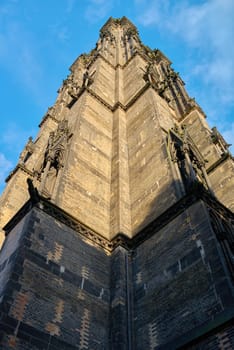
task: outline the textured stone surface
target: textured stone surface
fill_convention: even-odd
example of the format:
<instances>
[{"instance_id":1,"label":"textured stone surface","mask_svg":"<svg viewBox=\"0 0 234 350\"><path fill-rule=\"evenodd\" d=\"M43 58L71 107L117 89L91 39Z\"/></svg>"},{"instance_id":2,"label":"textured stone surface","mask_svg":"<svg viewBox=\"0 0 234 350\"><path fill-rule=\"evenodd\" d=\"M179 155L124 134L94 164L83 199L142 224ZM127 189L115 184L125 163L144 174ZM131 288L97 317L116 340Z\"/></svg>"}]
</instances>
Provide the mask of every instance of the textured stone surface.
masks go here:
<instances>
[{"instance_id":1,"label":"textured stone surface","mask_svg":"<svg viewBox=\"0 0 234 350\"><path fill-rule=\"evenodd\" d=\"M208 127L204 114L195 101L190 99L179 76L170 66L170 61L158 50L150 50L140 42L136 29L127 19L119 21L110 20L103 28L96 49L87 55L81 55L71 67L71 73L60 88L56 102L46 113L41 123L38 136L32 145L32 151L29 155L26 147L21 155L18 166L10 176L7 187L1 199L1 228L28 199L26 179L31 177L35 186L53 202L108 239L112 238L120 232L132 237L181 197L183 191L181 177L171 164L168 140L168 131L177 126L187 125L188 132L196 146L207 161L205 165L210 179L210 185L220 201L233 210L233 201L230 190L233 186L233 160L228 152L226 142ZM58 138L53 149L61 154L54 162L47 156L51 131ZM59 128L65 120L68 126L68 133L66 141L59 141ZM223 162L224 154L227 159Z\"/></svg>"},{"instance_id":2,"label":"textured stone surface","mask_svg":"<svg viewBox=\"0 0 234 350\"><path fill-rule=\"evenodd\" d=\"M2 227L12 218L6 227L7 237L0 253L0 344L4 350L111 349L129 350L202 349L233 349L234 290L233 285L234 268L233 261L233 214L218 201L233 210L233 160L225 141L216 129L210 129L201 108L189 97L179 76L170 66L170 61L158 50L150 50L141 43L135 26L124 17L116 20L110 18L102 29L96 48L89 54L81 55L70 68L71 72L60 88L54 105L46 113L42 120L37 138L26 145L13 172L9 175L7 187L0 200ZM29 177L30 201L27 187Z\"/></svg>"},{"instance_id":3,"label":"textured stone surface","mask_svg":"<svg viewBox=\"0 0 234 350\"><path fill-rule=\"evenodd\" d=\"M1 263L0 316L1 324L0 343L6 349L56 349L156 349L179 348L188 344L213 344L211 349L218 349L222 342L233 342L233 331L231 326L225 325L233 314L234 303L233 288L228 270L228 265L218 238L212 228L209 214L205 202L197 201L159 230L155 230L147 240L129 250L119 246L111 254L107 254L73 229L36 207L30 210L26 216L16 225L8 235L0 255Z\"/></svg>"},{"instance_id":4,"label":"textured stone surface","mask_svg":"<svg viewBox=\"0 0 234 350\"><path fill-rule=\"evenodd\" d=\"M225 266L220 255L220 249L210 225L206 210L202 203L197 203L184 212L163 229L158 232L150 239L141 245L136 251L134 258L134 305L136 340L136 349L142 349L143 344L147 349L153 349L211 320L224 311L233 306L232 287L230 290L229 275L225 276Z\"/></svg>"},{"instance_id":5,"label":"textured stone surface","mask_svg":"<svg viewBox=\"0 0 234 350\"><path fill-rule=\"evenodd\" d=\"M56 349L71 349L75 348L90 349L108 349L110 285L109 287L110 269L109 257L101 250L86 244L79 237L77 233L39 211L34 210L28 215L27 224L19 223L16 227L19 239L17 255L15 251L14 232L10 233L3 250L2 259L7 259L6 267L2 269L2 276L6 277L1 281L5 287L1 292L1 310L2 328L9 335L9 327L16 327L15 333L16 337L11 336L8 342L8 347L15 337L15 343L19 344L24 340L36 346L44 340L44 346L53 349L53 343L58 344ZM22 344L14 346L24 349ZM11 258L6 258L8 253Z\"/></svg>"}]
</instances>

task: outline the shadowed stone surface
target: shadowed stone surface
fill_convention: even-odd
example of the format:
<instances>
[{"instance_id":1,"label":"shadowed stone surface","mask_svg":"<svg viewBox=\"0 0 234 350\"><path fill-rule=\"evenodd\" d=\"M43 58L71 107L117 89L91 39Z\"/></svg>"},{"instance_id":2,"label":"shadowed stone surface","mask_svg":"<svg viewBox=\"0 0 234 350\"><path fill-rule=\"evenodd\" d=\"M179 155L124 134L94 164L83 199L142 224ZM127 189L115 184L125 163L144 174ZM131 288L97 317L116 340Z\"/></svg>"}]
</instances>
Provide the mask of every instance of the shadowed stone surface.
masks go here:
<instances>
[{"instance_id":1,"label":"shadowed stone surface","mask_svg":"<svg viewBox=\"0 0 234 350\"><path fill-rule=\"evenodd\" d=\"M0 255L0 348L5 349L29 350L86 349L94 350L229 349L234 348L233 316L234 312L234 222L233 211L234 163L225 141L216 128L210 129L205 120L205 116L199 105L188 96L180 76L171 67L171 63L160 50L151 50L141 42L136 28L126 17L119 19L110 18L100 31L100 37L94 50L77 58L70 68L71 72L60 88L54 105L50 107L42 120L37 138L29 140L21 154L18 163L7 179L7 186L0 200L0 220L6 234Z\"/></svg>"}]
</instances>

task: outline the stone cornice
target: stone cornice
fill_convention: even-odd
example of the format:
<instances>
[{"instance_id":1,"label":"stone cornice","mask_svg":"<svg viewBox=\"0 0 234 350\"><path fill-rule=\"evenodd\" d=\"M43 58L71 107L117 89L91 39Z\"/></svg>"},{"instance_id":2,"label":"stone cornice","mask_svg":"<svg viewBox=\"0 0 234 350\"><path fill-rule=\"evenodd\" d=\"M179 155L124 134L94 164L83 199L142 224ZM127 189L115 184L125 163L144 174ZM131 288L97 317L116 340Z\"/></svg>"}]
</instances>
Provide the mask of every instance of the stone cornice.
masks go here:
<instances>
[{"instance_id":1,"label":"stone cornice","mask_svg":"<svg viewBox=\"0 0 234 350\"><path fill-rule=\"evenodd\" d=\"M227 152L223 154L220 159L219 159L215 162L206 170L207 172L207 174L209 174L214 171L217 167L228 159L234 160L233 159L232 155L228 152Z\"/></svg>"},{"instance_id":2,"label":"stone cornice","mask_svg":"<svg viewBox=\"0 0 234 350\"><path fill-rule=\"evenodd\" d=\"M40 128L46 121L46 120L51 119L58 124L59 122L56 118L48 113L43 117L43 118L39 125Z\"/></svg>"},{"instance_id":3,"label":"stone cornice","mask_svg":"<svg viewBox=\"0 0 234 350\"><path fill-rule=\"evenodd\" d=\"M110 62L99 52L97 52L97 53L89 63L87 68L89 68L96 60L96 59L100 58L107 64L115 70L118 68L124 69L137 55L139 56L146 61L147 64L148 60L147 56L142 53L139 51L135 51L131 57L122 65L119 63L115 65Z\"/></svg>"},{"instance_id":4,"label":"stone cornice","mask_svg":"<svg viewBox=\"0 0 234 350\"><path fill-rule=\"evenodd\" d=\"M5 180L5 182L8 182L12 177L18 170L22 170L25 173L32 177L33 177L33 172L26 168L26 166L22 164L17 164L15 168L13 169Z\"/></svg>"},{"instance_id":5,"label":"stone cornice","mask_svg":"<svg viewBox=\"0 0 234 350\"><path fill-rule=\"evenodd\" d=\"M146 61L146 64L150 59L151 58L146 55L148 54L141 52L138 48L127 61L123 64L122 65L119 63L115 65L110 62L98 51L96 51L96 53L91 56L90 55L90 60L87 65L87 69L89 69L94 62L99 58L100 58L107 64L115 70L119 67L119 68L124 69L137 55L141 57L142 59ZM74 63L81 57L83 56L81 54ZM71 67L70 70L72 71Z\"/></svg>"},{"instance_id":6,"label":"stone cornice","mask_svg":"<svg viewBox=\"0 0 234 350\"><path fill-rule=\"evenodd\" d=\"M176 203L170 207L163 213L132 238L130 238L123 233L117 234L113 239L109 240L81 222L39 194L30 181L27 182L32 184L29 187L30 198L6 225L4 229L7 236L15 225L34 207L44 212L62 223L68 227L74 230L82 236L84 240L95 246L103 249L107 254L111 254L118 246L121 246L128 250L132 250L154 235L166 225L192 205L200 201L204 202L208 209L214 210L220 215L230 219L234 221L234 214L216 199L210 195L207 191L201 188L192 191L182 198Z\"/></svg>"},{"instance_id":7,"label":"stone cornice","mask_svg":"<svg viewBox=\"0 0 234 350\"><path fill-rule=\"evenodd\" d=\"M130 100L127 104L123 104L120 102L119 101L117 102L113 105L111 105L98 95L91 89L89 88L87 88L83 91L86 91L96 99L107 108L111 111L113 112L117 109L120 108L125 111L127 111L135 102L141 95L143 95L148 88L151 87L150 83L146 83Z\"/></svg>"},{"instance_id":8,"label":"stone cornice","mask_svg":"<svg viewBox=\"0 0 234 350\"><path fill-rule=\"evenodd\" d=\"M91 89L87 87L84 91L86 91L93 97L97 100L108 109L111 111L113 111L113 106L112 106L97 94Z\"/></svg>"},{"instance_id":9,"label":"stone cornice","mask_svg":"<svg viewBox=\"0 0 234 350\"><path fill-rule=\"evenodd\" d=\"M114 65L110 62L99 52L98 53L96 57L97 58L95 59L100 58L108 65L115 70L116 70L118 65ZM122 69L122 66L121 67Z\"/></svg>"},{"instance_id":10,"label":"stone cornice","mask_svg":"<svg viewBox=\"0 0 234 350\"><path fill-rule=\"evenodd\" d=\"M190 116L190 113L194 112L192 111L197 111L201 113L201 115L205 118L207 118L204 112L201 107L197 104L195 105L190 106L190 108L188 108L188 109L185 113L185 114L181 116L178 120L178 122L183 122L186 118ZM193 100L192 98L191 100Z\"/></svg>"},{"instance_id":11,"label":"stone cornice","mask_svg":"<svg viewBox=\"0 0 234 350\"><path fill-rule=\"evenodd\" d=\"M70 108L74 105L79 98L85 91L88 93L97 100L108 109L113 112L119 108L120 108L125 111L127 111L135 102L141 95L143 95L148 88L151 87L153 88L149 82L146 82L143 87L129 100L127 104L123 104L120 102L119 101L117 102L113 105L110 104L92 90L91 88L87 87L81 89L77 97L72 100L67 107Z\"/></svg>"}]
</instances>

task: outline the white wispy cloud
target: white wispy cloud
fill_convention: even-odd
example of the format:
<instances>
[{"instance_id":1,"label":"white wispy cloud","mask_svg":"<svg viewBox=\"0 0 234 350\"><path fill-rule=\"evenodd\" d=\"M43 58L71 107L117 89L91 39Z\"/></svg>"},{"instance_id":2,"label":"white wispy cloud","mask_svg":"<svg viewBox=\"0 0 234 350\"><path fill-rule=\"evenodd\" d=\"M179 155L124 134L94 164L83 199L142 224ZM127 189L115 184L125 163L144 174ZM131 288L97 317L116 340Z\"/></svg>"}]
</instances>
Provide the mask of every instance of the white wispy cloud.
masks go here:
<instances>
[{"instance_id":1,"label":"white wispy cloud","mask_svg":"<svg viewBox=\"0 0 234 350\"><path fill-rule=\"evenodd\" d=\"M230 125L229 125L228 129L224 129L222 132L222 134L226 142L232 145L233 146L229 149L233 152L231 153L234 153L234 122Z\"/></svg>"},{"instance_id":2,"label":"white wispy cloud","mask_svg":"<svg viewBox=\"0 0 234 350\"><path fill-rule=\"evenodd\" d=\"M187 5L181 6L181 3L175 7L177 13L176 20L176 25L173 26L171 22L167 24L169 29L173 32L181 36L190 46L199 50L201 58L205 56L199 65L202 72L202 77L205 83L216 86L216 92L223 102L227 102L234 101L234 91L233 87L234 71L233 67L234 51L234 47L232 44L234 32L233 18L234 10L234 2L231 0L214 0L204 2L199 5L195 5L191 6Z\"/></svg>"},{"instance_id":3,"label":"white wispy cloud","mask_svg":"<svg viewBox=\"0 0 234 350\"><path fill-rule=\"evenodd\" d=\"M217 56L226 54L233 55L234 51L233 45L231 45L233 39L234 23L233 25L234 3L232 0L215 0L205 1L199 4L191 4L187 1L181 0L183 1L176 2L168 0L151 0L147 5L147 2L143 0L135 0L137 4L141 3L141 9L142 13L139 17L139 21L145 26L154 25L178 35L184 39L189 45L199 48L204 48L207 50L217 51ZM142 9L143 4L146 8Z\"/></svg>"},{"instance_id":4,"label":"white wispy cloud","mask_svg":"<svg viewBox=\"0 0 234 350\"><path fill-rule=\"evenodd\" d=\"M27 141L29 136L32 135L36 134L37 128L29 130L30 129L24 129L14 122L9 122L2 131L1 140L0 144L2 148L7 149L5 150L12 152L13 150L15 154L20 153L25 145Z\"/></svg>"},{"instance_id":5,"label":"white wispy cloud","mask_svg":"<svg viewBox=\"0 0 234 350\"><path fill-rule=\"evenodd\" d=\"M20 154L27 142L29 135L34 135L36 132L36 127L35 130L24 129L19 125L10 121L5 127L1 129L0 146L1 150L0 155L0 194L3 189L5 185L4 181L14 167L17 163Z\"/></svg>"},{"instance_id":6,"label":"white wispy cloud","mask_svg":"<svg viewBox=\"0 0 234 350\"><path fill-rule=\"evenodd\" d=\"M0 153L0 184L3 183L5 179L9 173L13 166L11 161L7 159L5 155L2 153ZM1 192L1 187L0 190Z\"/></svg>"},{"instance_id":7,"label":"white wispy cloud","mask_svg":"<svg viewBox=\"0 0 234 350\"><path fill-rule=\"evenodd\" d=\"M95 22L100 20L106 17L112 8L114 4L114 1L112 0L107 1L105 0L88 0L87 2L88 4L86 8L85 14L85 18L90 22Z\"/></svg>"},{"instance_id":8,"label":"white wispy cloud","mask_svg":"<svg viewBox=\"0 0 234 350\"><path fill-rule=\"evenodd\" d=\"M0 69L8 73L11 80L14 80L15 84L21 91L26 92L37 105L43 104L48 99L47 90L47 86L44 82L48 80L47 72L47 62L49 58L48 52L53 52L51 47L56 47L57 42L64 43L69 39L69 31L64 19L58 21L56 17L52 17L46 22L44 26L40 26L36 24L32 24L35 15L41 8L36 5L31 8L27 5L24 12L20 6L15 0L5 0L4 4L0 8ZM64 13L72 10L73 0L64 5ZM41 29L41 32L37 31L37 26ZM52 24L57 21L57 25Z\"/></svg>"},{"instance_id":9,"label":"white wispy cloud","mask_svg":"<svg viewBox=\"0 0 234 350\"><path fill-rule=\"evenodd\" d=\"M0 28L0 61L2 68L4 67L6 71L10 74L14 74L14 79L20 83L22 87L29 90L36 98L41 95L41 90L40 90L38 82L41 82L43 73L41 65L38 60L38 55L36 47L36 42L35 44L29 32L25 31L21 23L20 23L15 20L9 20L6 25Z\"/></svg>"},{"instance_id":10,"label":"white wispy cloud","mask_svg":"<svg viewBox=\"0 0 234 350\"><path fill-rule=\"evenodd\" d=\"M218 106L216 114L220 112L222 105L227 104L230 106L234 104L234 89L233 85L234 75L234 68L233 64L234 58L234 47L233 43L234 31L233 16L234 18L234 4L233 0L208 0L196 3L183 0L177 2L169 0L152 0L147 3L145 0L135 0L135 3L142 12L138 19L141 24L145 26L156 26L161 31L173 35L184 42L193 52L196 58L187 57L191 68L187 77L190 81L197 79L201 80L209 95L210 106L207 105L207 109L212 109L211 105L214 103ZM212 115L215 120L218 116Z\"/></svg>"},{"instance_id":11,"label":"white wispy cloud","mask_svg":"<svg viewBox=\"0 0 234 350\"><path fill-rule=\"evenodd\" d=\"M152 0L148 1L144 0L135 0L135 4L138 9L139 14L138 19L141 24L145 26L156 25L162 27L160 26L165 26L165 20L167 20L168 10L168 8L170 1L166 0L165 1L159 0Z\"/></svg>"}]
</instances>

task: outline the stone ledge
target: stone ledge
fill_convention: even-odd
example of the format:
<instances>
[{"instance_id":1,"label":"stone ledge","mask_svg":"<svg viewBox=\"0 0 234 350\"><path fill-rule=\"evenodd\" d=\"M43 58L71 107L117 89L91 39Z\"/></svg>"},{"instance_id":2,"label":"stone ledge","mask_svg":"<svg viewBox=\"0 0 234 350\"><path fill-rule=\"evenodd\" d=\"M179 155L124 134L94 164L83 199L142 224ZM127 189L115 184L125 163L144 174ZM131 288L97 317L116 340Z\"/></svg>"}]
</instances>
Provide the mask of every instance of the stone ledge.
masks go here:
<instances>
[{"instance_id":1,"label":"stone ledge","mask_svg":"<svg viewBox=\"0 0 234 350\"><path fill-rule=\"evenodd\" d=\"M5 226L4 229L6 237L14 227L28 212L34 208L41 210L77 232L85 239L91 242L94 246L102 248L107 254L111 254L117 247L121 246L128 250L131 250L138 246L157 232L192 205L200 200L204 202L209 209L215 209L215 211L221 215L225 215L227 218L234 219L234 214L216 199L209 194L206 190L196 188L183 197L176 203L170 207L162 214L154 220L132 238L127 237L124 233L120 232L111 240L109 240L100 234L84 224L42 196L37 193L35 188L35 193L31 190L30 198L24 205Z\"/></svg>"},{"instance_id":2,"label":"stone ledge","mask_svg":"<svg viewBox=\"0 0 234 350\"><path fill-rule=\"evenodd\" d=\"M5 180L5 182L8 182L17 171L18 170L20 169L21 170L32 177L34 176L33 172L28 169L27 168L26 166L21 164L17 164L15 168L13 169Z\"/></svg>"}]
</instances>

